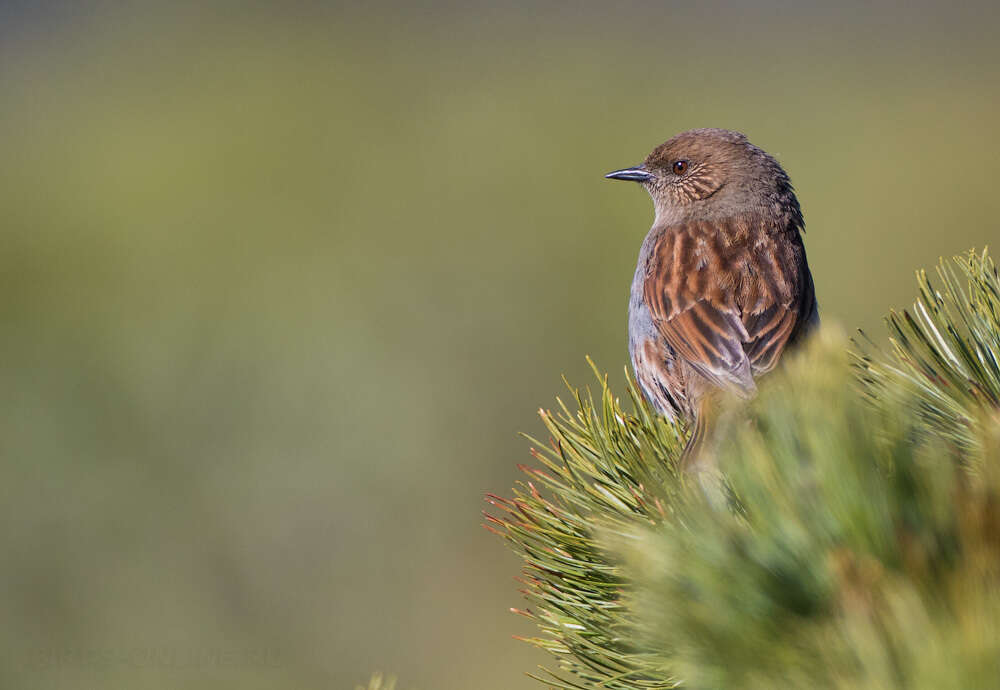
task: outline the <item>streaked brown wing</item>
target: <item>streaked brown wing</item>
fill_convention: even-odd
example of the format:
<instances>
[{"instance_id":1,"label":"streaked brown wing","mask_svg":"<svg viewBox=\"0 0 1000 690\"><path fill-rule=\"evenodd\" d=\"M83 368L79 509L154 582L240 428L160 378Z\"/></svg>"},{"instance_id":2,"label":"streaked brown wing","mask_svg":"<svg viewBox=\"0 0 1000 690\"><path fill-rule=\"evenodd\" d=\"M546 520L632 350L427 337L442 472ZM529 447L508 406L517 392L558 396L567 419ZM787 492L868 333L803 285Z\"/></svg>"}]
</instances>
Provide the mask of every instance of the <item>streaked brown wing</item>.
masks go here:
<instances>
[{"instance_id":1,"label":"streaked brown wing","mask_svg":"<svg viewBox=\"0 0 1000 690\"><path fill-rule=\"evenodd\" d=\"M654 246L647 266L644 296L658 330L666 341L690 367L714 384L748 396L755 391L754 376L771 369L799 326L799 279L794 274L798 267L796 256L787 253L802 246L758 224L735 221L729 224L694 223L673 228L663 233Z\"/></svg>"},{"instance_id":2,"label":"streaked brown wing","mask_svg":"<svg viewBox=\"0 0 1000 690\"><path fill-rule=\"evenodd\" d=\"M722 305L716 305L704 300L699 300L683 311L660 323L660 332L678 355L700 374L722 388L734 388L745 395L752 394L755 389L749 360L742 347L749 337L737 313Z\"/></svg>"},{"instance_id":3,"label":"streaked brown wing","mask_svg":"<svg viewBox=\"0 0 1000 690\"><path fill-rule=\"evenodd\" d=\"M798 313L790 304L772 304L758 314L750 314L745 317L744 324L748 333L748 340L745 349L755 375L763 374L772 369L786 346L790 341L799 322Z\"/></svg>"}]
</instances>

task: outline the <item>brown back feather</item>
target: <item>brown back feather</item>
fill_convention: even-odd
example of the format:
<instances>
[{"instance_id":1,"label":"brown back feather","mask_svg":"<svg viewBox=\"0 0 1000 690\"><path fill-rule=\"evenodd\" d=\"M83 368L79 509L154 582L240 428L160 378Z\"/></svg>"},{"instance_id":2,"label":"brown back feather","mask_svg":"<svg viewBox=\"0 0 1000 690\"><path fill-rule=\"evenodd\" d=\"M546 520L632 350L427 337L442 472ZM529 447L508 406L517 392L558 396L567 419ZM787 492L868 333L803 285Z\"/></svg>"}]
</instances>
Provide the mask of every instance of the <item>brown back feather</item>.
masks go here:
<instances>
[{"instance_id":1,"label":"brown back feather","mask_svg":"<svg viewBox=\"0 0 1000 690\"><path fill-rule=\"evenodd\" d=\"M645 300L662 337L692 369L715 385L748 396L755 391L754 376L772 370L783 350L797 335L811 310L805 302L813 299L804 250L795 223L783 227L762 218L735 218L722 222L692 222L665 229L655 243L646 267Z\"/></svg>"}]
</instances>

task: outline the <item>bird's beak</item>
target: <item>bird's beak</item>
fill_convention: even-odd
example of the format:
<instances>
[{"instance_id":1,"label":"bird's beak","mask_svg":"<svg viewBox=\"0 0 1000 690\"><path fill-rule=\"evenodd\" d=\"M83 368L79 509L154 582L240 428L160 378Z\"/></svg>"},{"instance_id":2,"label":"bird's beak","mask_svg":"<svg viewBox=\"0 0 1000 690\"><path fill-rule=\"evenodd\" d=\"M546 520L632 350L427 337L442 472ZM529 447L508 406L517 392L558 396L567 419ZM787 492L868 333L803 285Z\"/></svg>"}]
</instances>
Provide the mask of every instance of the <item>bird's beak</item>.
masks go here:
<instances>
[{"instance_id":1,"label":"bird's beak","mask_svg":"<svg viewBox=\"0 0 1000 690\"><path fill-rule=\"evenodd\" d=\"M647 171L644 164L640 164L629 168L613 171L604 176L609 179L630 181L639 182L646 182L652 179L653 175Z\"/></svg>"}]
</instances>

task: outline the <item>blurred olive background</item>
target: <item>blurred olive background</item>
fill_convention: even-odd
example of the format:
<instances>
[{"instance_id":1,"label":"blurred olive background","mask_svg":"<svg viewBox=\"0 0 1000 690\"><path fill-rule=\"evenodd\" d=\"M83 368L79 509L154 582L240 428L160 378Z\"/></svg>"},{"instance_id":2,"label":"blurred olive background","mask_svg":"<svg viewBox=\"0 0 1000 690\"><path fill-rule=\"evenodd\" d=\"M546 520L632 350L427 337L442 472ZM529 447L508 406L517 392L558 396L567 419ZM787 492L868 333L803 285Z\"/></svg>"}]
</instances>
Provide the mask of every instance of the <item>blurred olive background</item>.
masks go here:
<instances>
[{"instance_id":1,"label":"blurred olive background","mask_svg":"<svg viewBox=\"0 0 1000 690\"><path fill-rule=\"evenodd\" d=\"M523 673L546 659L510 636L534 631L506 609L519 604L514 556L479 526L483 492L506 493L528 453L516 431L539 432L534 411L562 392L561 375L587 383L586 354L618 377L625 362L625 305L635 255L653 214L642 189L601 179L604 172L636 162L673 133L696 126L734 127L780 158L796 185L807 219L806 242L825 319L878 332L883 312L909 303L913 269L998 238L1000 59L996 5L751 2L595 2L555 3L260 3L0 4L0 205L3 231L0 360L0 548L0 682L4 687L253 688L351 688L379 668L398 673L405 688L530 688Z\"/></svg>"}]
</instances>

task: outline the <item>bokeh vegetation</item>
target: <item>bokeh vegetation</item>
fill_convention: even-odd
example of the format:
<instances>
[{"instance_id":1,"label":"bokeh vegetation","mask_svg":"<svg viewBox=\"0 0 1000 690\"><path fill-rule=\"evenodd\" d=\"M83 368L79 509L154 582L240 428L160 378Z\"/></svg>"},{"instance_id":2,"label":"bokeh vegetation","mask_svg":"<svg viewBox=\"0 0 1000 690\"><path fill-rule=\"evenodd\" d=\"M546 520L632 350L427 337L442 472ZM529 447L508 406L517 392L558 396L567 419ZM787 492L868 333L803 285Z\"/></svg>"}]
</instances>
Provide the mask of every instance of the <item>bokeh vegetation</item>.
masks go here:
<instances>
[{"instance_id":1,"label":"bokeh vegetation","mask_svg":"<svg viewBox=\"0 0 1000 690\"><path fill-rule=\"evenodd\" d=\"M652 213L640 191L606 183L601 173L633 162L674 132L696 126L733 126L779 157L797 186L807 219L806 241L825 319L874 331L886 307L909 303L911 269L996 237L998 159L989 139L1000 100L996 7L797 5L764 1L671 8L658 3L339 5L144 3L0 4L0 206L3 210L0 466L3 553L0 685L7 687L353 687L384 667L417 689L532 687L521 673L543 657L509 639L533 627L500 611L515 603L509 584L517 563L478 527L481 494L510 486L523 447L513 432L536 427L532 411L558 388L560 372L579 382L587 373L586 354L615 372L624 357L624 304L635 255Z\"/></svg>"}]
</instances>

